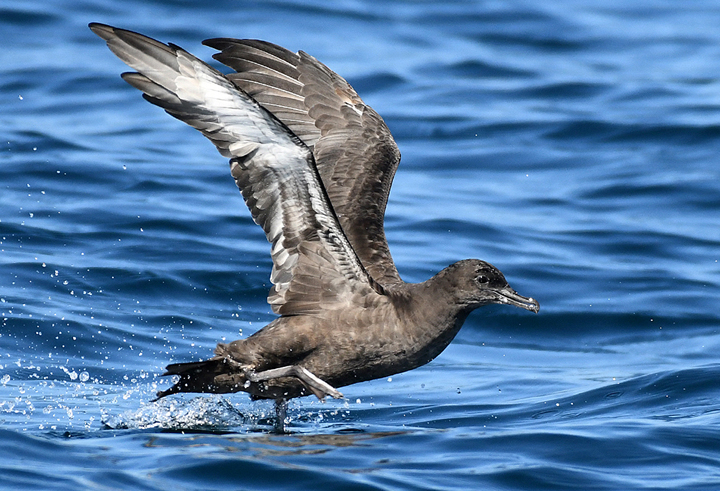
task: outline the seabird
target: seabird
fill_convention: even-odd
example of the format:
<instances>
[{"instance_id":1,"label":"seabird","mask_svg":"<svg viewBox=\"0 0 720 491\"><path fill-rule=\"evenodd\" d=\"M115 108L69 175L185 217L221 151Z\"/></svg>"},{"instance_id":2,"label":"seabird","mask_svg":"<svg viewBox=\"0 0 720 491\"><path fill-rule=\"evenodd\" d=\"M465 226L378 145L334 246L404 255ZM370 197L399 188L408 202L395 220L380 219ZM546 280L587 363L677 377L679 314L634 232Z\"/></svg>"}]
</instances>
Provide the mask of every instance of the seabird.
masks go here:
<instances>
[{"instance_id":1,"label":"seabird","mask_svg":"<svg viewBox=\"0 0 720 491\"><path fill-rule=\"evenodd\" d=\"M213 57L235 71L226 75L174 44L166 44L131 31L91 22L89 29L106 41L111 51L137 72L122 73L123 80L143 92L144 98L203 133L230 162L230 171L256 223L262 227L270 243L273 264L268 302L279 317L248 338L217 345L214 356L204 361L170 364L165 374L180 376L171 388L157 393L157 399L180 392L211 393L248 392L252 399L273 399L281 409L288 399L314 394L318 399L343 397L337 388L410 370L430 362L450 344L471 311L488 304L509 304L537 313L540 304L513 291L500 271L485 261L470 259L454 263L423 283L406 283L400 277L392 259L384 232L384 215L391 184L401 157L398 148L384 120L362 100L345 80L303 50L296 53L265 41L222 38L206 40L202 43L219 51Z\"/></svg>"}]
</instances>

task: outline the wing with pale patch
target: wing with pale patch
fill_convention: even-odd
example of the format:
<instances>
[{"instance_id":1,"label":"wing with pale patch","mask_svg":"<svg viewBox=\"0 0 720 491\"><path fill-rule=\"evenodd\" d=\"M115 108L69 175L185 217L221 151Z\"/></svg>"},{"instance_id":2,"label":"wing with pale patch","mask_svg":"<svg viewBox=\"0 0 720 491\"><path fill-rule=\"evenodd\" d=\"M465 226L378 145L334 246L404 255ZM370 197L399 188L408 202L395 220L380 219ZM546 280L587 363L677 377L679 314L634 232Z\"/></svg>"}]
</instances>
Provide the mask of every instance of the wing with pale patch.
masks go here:
<instances>
[{"instance_id":1,"label":"wing with pale patch","mask_svg":"<svg viewBox=\"0 0 720 491\"><path fill-rule=\"evenodd\" d=\"M384 214L393 178L400 160L400 153L383 119L371 108L364 104L352 87L341 77L311 56L303 52L295 53L273 44L255 40L211 39L203 43L221 51L213 56L237 72L226 76L281 121L313 151L317 167L331 203L345 234L365 268L376 281L386 286L402 283L388 248L384 230Z\"/></svg>"},{"instance_id":2,"label":"wing with pale patch","mask_svg":"<svg viewBox=\"0 0 720 491\"><path fill-rule=\"evenodd\" d=\"M270 278L273 284L268 300L275 312L286 315L317 312L329 308L339 308L351 301L354 294L373 295L381 290L364 269L338 223L314 164L312 153L305 144L265 109L215 69L178 47L164 44L136 33L99 24L91 24L91 29L102 38L119 58L138 72L122 74L125 80L143 92L147 100L200 131L213 142L220 152L231 159L231 171L255 220L263 229L272 246L273 271Z\"/></svg>"}]
</instances>

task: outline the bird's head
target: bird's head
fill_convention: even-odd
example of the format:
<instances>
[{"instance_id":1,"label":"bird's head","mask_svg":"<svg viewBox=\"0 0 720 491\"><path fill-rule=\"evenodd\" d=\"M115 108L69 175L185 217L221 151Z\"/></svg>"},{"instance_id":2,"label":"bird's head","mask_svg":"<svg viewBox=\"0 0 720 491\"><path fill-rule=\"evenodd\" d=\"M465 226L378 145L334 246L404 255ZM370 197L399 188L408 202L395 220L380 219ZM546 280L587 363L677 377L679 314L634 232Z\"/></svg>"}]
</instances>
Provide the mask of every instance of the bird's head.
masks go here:
<instances>
[{"instance_id":1,"label":"bird's head","mask_svg":"<svg viewBox=\"0 0 720 491\"><path fill-rule=\"evenodd\" d=\"M444 270L447 278L452 284L452 289L455 293L457 303L466 309L471 310L489 304L502 304L513 305L537 313L539 309L539 304L535 299L522 296L510 287L503 274L495 267L484 261L473 259L469 259L455 263Z\"/></svg>"}]
</instances>

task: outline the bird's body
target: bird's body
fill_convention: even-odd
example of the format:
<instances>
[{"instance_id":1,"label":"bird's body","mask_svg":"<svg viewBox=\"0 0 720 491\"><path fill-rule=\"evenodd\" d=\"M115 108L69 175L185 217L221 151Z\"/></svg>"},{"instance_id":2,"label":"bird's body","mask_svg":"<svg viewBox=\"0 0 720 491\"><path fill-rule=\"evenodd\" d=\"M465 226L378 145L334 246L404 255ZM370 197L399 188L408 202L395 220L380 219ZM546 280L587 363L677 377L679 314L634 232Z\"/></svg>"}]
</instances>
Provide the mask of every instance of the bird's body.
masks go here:
<instances>
[{"instance_id":1,"label":"bird's body","mask_svg":"<svg viewBox=\"0 0 720 491\"><path fill-rule=\"evenodd\" d=\"M214 359L209 362L200 362L176 388L184 389L183 382L191 385L198 382L207 386L196 387L197 392L233 392L240 385L255 398L290 398L313 393L296 378L287 378L269 385L249 384L242 370L228 370L224 361L229 359L258 372L286 366L301 366L333 387L341 387L355 383L385 377L424 365L441 353L454 338L471 309L460 305L454 310L443 308L447 302L433 285L445 283L442 274L420 284L408 284L375 298L373 302L358 308L337 309L318 315L280 317L247 339L219 345ZM213 367L213 376L202 381L194 369L205 372L209 366ZM177 364L178 371L190 365ZM233 372L234 376L227 376L228 372Z\"/></svg>"},{"instance_id":2,"label":"bird's body","mask_svg":"<svg viewBox=\"0 0 720 491\"><path fill-rule=\"evenodd\" d=\"M217 346L214 357L204 361L169 365L167 374L179 375L179 380L157 397L180 392L248 392L252 398L282 401L305 395L343 397L335 388L411 370L431 361L448 346L472 310L491 303L509 304L538 312L537 301L518 295L494 266L479 260L458 261L422 284L403 283L395 267L386 242L383 225L385 206L400 154L382 118L361 100L346 81L304 52L294 53L272 44L253 40L216 39L204 42L222 51L214 56L237 72L225 75L176 46L167 45L138 34L99 24L90 24L91 29L107 42L112 51L139 73L122 74L127 82L144 92L145 98L204 133L230 161L232 174L256 222L263 228L272 247L272 288L267 300L279 317L249 338Z\"/></svg>"}]
</instances>

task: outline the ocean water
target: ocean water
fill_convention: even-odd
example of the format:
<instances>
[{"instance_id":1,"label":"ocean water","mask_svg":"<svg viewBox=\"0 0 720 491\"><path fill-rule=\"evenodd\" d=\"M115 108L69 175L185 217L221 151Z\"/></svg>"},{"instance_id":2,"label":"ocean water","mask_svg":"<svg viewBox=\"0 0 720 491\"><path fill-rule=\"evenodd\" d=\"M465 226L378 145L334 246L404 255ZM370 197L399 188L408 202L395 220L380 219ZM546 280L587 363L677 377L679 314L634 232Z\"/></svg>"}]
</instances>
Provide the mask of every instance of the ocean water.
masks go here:
<instances>
[{"instance_id":1,"label":"ocean water","mask_svg":"<svg viewBox=\"0 0 720 491\"><path fill-rule=\"evenodd\" d=\"M544 2L286 1L250 2L7 0L0 3L0 392L0 489L21 489L437 489L537 490L720 489L720 60L720 10L714 1L549 0ZM146 102L118 76L127 69L86 26L91 21L110 23L180 45L208 61L213 51L200 44L209 37L260 38L312 54L345 77L386 120L404 154L388 205L386 228L391 249L405 281L422 281L453 261L476 256L499 266L517 292L540 300L539 315L499 305L475 311L450 347L433 362L412 372L344 388L345 400L321 402L308 398L291 402L286 435L273 432L273 405L252 402L245 396L182 396L149 402L169 382L159 377L165 364L208 357L217 342L250 335L273 318L265 299L269 283L269 246L244 206L224 160L204 138Z\"/></svg>"}]
</instances>

